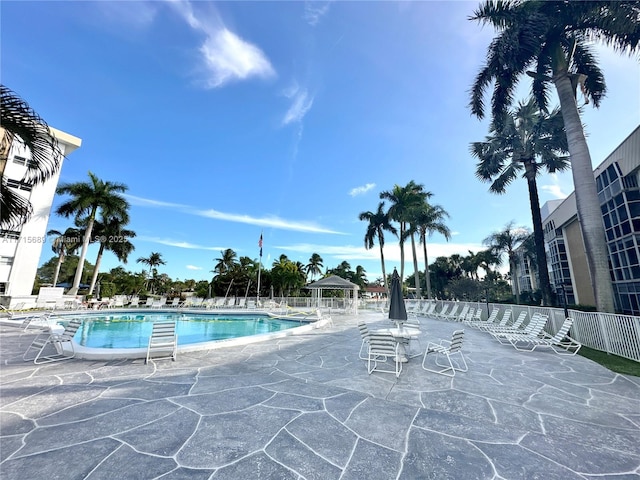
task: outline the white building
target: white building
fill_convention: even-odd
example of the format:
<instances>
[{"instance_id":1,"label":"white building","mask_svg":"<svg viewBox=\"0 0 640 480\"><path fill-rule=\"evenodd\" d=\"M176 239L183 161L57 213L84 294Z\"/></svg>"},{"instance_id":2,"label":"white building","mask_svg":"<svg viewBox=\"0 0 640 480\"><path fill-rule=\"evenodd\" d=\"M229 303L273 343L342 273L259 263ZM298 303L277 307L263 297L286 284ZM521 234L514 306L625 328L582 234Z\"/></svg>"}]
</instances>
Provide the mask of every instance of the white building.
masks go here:
<instances>
[{"instance_id":1,"label":"white building","mask_svg":"<svg viewBox=\"0 0 640 480\"><path fill-rule=\"evenodd\" d=\"M0 303L14 305L19 297L31 295L38 265L43 247L50 248L50 245L45 245L47 241L46 234L50 213L62 166L62 160L56 173L45 182L32 187L23 181L30 158L30 151L16 141L10 148L4 174L10 186L27 198L33 207L33 215L21 228L13 230L0 229ZM81 145L81 139L56 129L50 128L51 135L56 139L63 154L68 155Z\"/></svg>"}]
</instances>

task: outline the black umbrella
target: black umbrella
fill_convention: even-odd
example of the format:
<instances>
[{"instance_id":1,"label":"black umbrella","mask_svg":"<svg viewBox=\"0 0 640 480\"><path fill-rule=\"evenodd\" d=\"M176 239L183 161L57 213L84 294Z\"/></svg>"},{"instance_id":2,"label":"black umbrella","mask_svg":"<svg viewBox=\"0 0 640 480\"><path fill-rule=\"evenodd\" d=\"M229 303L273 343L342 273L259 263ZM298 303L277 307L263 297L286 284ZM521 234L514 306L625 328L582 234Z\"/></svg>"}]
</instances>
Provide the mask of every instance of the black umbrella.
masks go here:
<instances>
[{"instance_id":1,"label":"black umbrella","mask_svg":"<svg viewBox=\"0 0 640 480\"><path fill-rule=\"evenodd\" d=\"M395 268L391 278L390 295L389 319L397 323L407 321L407 313L402 293L402 289L399 276Z\"/></svg>"}]
</instances>

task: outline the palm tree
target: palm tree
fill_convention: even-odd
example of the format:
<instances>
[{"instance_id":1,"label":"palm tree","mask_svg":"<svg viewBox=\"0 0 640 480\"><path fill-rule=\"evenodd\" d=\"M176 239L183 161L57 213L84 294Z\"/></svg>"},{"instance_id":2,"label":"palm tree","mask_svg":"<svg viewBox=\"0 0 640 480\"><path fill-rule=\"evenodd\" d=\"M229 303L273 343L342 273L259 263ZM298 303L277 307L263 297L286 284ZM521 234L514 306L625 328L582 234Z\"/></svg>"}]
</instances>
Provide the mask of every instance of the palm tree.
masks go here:
<instances>
[{"instance_id":1,"label":"palm tree","mask_svg":"<svg viewBox=\"0 0 640 480\"><path fill-rule=\"evenodd\" d=\"M540 170L544 169L550 173L567 169L570 165L566 155L568 147L561 114L557 108L550 115L539 110L533 98L526 103L520 102L515 110L510 110L500 122L492 122L490 134L484 142L475 142L471 144L471 153L478 161L476 175L482 181L492 182L489 190L493 193L501 194L506 192L506 188L524 170L523 177L527 179L537 258L541 259L538 273L540 281L544 305L552 305L551 286L548 273L544 243L544 236L536 178Z\"/></svg>"},{"instance_id":2,"label":"palm tree","mask_svg":"<svg viewBox=\"0 0 640 480\"><path fill-rule=\"evenodd\" d=\"M17 193L9 187L4 176L4 172L11 145L15 142L22 144L29 150L31 157L27 164L27 172L23 181L31 186L44 182L57 172L60 166L63 155L46 122L21 98L14 92L5 86L0 84L0 210L2 214L0 221L0 227L9 229L16 228L25 223L32 213L32 207L28 199Z\"/></svg>"},{"instance_id":3,"label":"palm tree","mask_svg":"<svg viewBox=\"0 0 640 480\"><path fill-rule=\"evenodd\" d=\"M435 231L443 235L447 241L451 238L451 234L450 229L444 224L444 219L450 216L440 205L432 205L426 202L415 213L413 226L414 224L419 235L419 240L423 247L423 251L425 266L425 271L427 298L431 300L431 289L427 250L427 238L431 236Z\"/></svg>"},{"instance_id":4,"label":"palm tree","mask_svg":"<svg viewBox=\"0 0 640 480\"><path fill-rule=\"evenodd\" d=\"M229 248L221 252L221 257L215 259L216 265L214 268L214 272L218 274L223 274L231 271L233 267L236 263L237 254L233 249Z\"/></svg>"},{"instance_id":5,"label":"palm tree","mask_svg":"<svg viewBox=\"0 0 640 480\"><path fill-rule=\"evenodd\" d=\"M309 260L309 262L305 268L306 273L312 277L312 278L322 273L323 261L322 257L318 253L313 253Z\"/></svg>"},{"instance_id":6,"label":"palm tree","mask_svg":"<svg viewBox=\"0 0 640 480\"><path fill-rule=\"evenodd\" d=\"M93 226L98 212L105 218L125 215L129 207L128 202L118 193L124 193L127 189L127 185L108 181L104 182L91 172L87 172L90 178L90 182L79 182L60 185L56 191L60 195L67 194L72 197L63 203L56 209L56 213L65 217L75 216L78 221L86 225L85 233L80 256L73 285L69 292L70 296L77 294L88 248L92 235Z\"/></svg>"},{"instance_id":7,"label":"palm tree","mask_svg":"<svg viewBox=\"0 0 640 480\"><path fill-rule=\"evenodd\" d=\"M94 240L100 244L91 281L89 288L89 294L92 294L97 281L101 260L105 249L114 253L119 261L127 264L128 256L136 247L128 240L136 236L135 232L124 227L128 222L128 218L111 217L107 219L96 220L94 224Z\"/></svg>"},{"instance_id":8,"label":"palm tree","mask_svg":"<svg viewBox=\"0 0 640 480\"><path fill-rule=\"evenodd\" d=\"M73 227L69 227L62 233L54 229L48 231L46 236L56 236L52 241L52 251L58 255L58 261L55 270L52 284L54 287L57 285L60 269L67 256L74 253L81 244L82 231Z\"/></svg>"},{"instance_id":9,"label":"palm tree","mask_svg":"<svg viewBox=\"0 0 640 480\"><path fill-rule=\"evenodd\" d=\"M378 240L380 251L381 262L384 285L388 296L389 292L385 267L384 253L383 250L385 241L384 234L385 230L397 236L397 229L390 223L390 219L388 213L384 212L384 202L380 202L376 212L367 211L359 213L359 220L369 222L364 239L364 243L367 250L373 248L376 237Z\"/></svg>"},{"instance_id":10,"label":"palm tree","mask_svg":"<svg viewBox=\"0 0 640 480\"><path fill-rule=\"evenodd\" d=\"M488 48L486 65L481 68L472 87L470 107L473 114L480 118L484 116L484 93L494 81L491 110L493 118L499 122L512 102L516 86L523 73L532 77L532 93L539 108L546 112L551 84L556 88L564 122L571 161L578 215L598 311L614 312L614 304L605 234L590 154L584 133L577 102L577 89L579 85L586 100L598 107L606 91L604 78L589 44L595 40L612 46L617 52L635 54L640 48L640 4L636 1L591 1L587 2L529 1L484 1L469 19L494 26L498 33Z\"/></svg>"},{"instance_id":11,"label":"palm tree","mask_svg":"<svg viewBox=\"0 0 640 480\"><path fill-rule=\"evenodd\" d=\"M503 230L493 233L484 239L483 243L488 246L492 253L499 256L503 254L507 254L509 261L510 274L513 284L513 290L515 294L517 304L520 304L520 288L518 282L516 270L517 261L516 248L526 240L530 235L528 231L523 227L515 228L515 222L511 221L505 226Z\"/></svg>"},{"instance_id":12,"label":"palm tree","mask_svg":"<svg viewBox=\"0 0 640 480\"><path fill-rule=\"evenodd\" d=\"M415 258L415 245L413 236L406 233L409 226L410 215L412 210L423 203L432 194L424 191L423 185L417 184L412 179L404 188L396 184L391 191L385 191L380 194L380 198L389 200L391 204L388 212L389 218L398 222L400 226L399 234L399 239L401 258L401 264L400 279L402 283L404 276L404 243L407 237L411 238Z\"/></svg>"},{"instance_id":13,"label":"palm tree","mask_svg":"<svg viewBox=\"0 0 640 480\"><path fill-rule=\"evenodd\" d=\"M148 257L139 257L136 261L137 263L141 263L148 266L149 270L146 288L148 288L149 282L151 278L153 269L154 269L161 265L165 265L166 263L162 258L162 254L158 252L152 252Z\"/></svg>"}]
</instances>

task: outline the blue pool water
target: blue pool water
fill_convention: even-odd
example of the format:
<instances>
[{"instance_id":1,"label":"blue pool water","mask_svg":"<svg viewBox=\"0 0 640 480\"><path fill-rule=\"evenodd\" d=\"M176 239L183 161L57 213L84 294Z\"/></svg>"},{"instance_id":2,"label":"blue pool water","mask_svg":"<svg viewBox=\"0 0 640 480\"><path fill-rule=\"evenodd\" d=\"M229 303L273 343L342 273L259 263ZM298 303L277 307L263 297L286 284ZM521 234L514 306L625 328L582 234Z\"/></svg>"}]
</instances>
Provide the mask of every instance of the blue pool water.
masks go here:
<instances>
[{"instance_id":1,"label":"blue pool water","mask_svg":"<svg viewBox=\"0 0 640 480\"><path fill-rule=\"evenodd\" d=\"M120 314L106 314L74 316L84 321L73 339L81 345L94 348L146 348L154 321L175 321L179 345L183 345L227 339L279 331L300 326L299 321L286 320L274 318L267 315L249 314L191 314L169 313L124 313Z\"/></svg>"}]
</instances>

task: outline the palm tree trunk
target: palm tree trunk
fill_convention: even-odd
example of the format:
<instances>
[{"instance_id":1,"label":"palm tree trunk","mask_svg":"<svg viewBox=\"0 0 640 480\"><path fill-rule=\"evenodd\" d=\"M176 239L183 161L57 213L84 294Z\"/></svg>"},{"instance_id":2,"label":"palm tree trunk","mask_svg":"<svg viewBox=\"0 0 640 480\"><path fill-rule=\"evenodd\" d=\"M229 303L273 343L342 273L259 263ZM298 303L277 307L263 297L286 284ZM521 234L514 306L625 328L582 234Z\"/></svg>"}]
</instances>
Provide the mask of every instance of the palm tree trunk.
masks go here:
<instances>
[{"instance_id":1,"label":"palm tree trunk","mask_svg":"<svg viewBox=\"0 0 640 480\"><path fill-rule=\"evenodd\" d=\"M525 161L525 175L527 180L529 193L533 227L535 251L537 260L538 276L539 276L543 305L548 306L553 305L551 287L547 263L546 253L544 243L544 234L540 210L540 205L537 187L535 166L532 161Z\"/></svg>"},{"instance_id":2,"label":"palm tree trunk","mask_svg":"<svg viewBox=\"0 0 640 480\"><path fill-rule=\"evenodd\" d=\"M516 265L514 261L510 258L509 262L510 268L510 273L511 277L515 296L516 304L520 304L520 291L518 279L516 271Z\"/></svg>"},{"instance_id":3,"label":"palm tree trunk","mask_svg":"<svg viewBox=\"0 0 640 480\"><path fill-rule=\"evenodd\" d=\"M53 283L53 287L56 287L58 280L61 265L64 261L64 255L62 252L59 256L54 273Z\"/></svg>"},{"instance_id":4,"label":"palm tree trunk","mask_svg":"<svg viewBox=\"0 0 640 480\"><path fill-rule=\"evenodd\" d=\"M425 265L426 288L427 299L431 300L431 286L429 269L428 265L428 261L426 241L426 237L425 236L423 243L423 249Z\"/></svg>"},{"instance_id":5,"label":"palm tree trunk","mask_svg":"<svg viewBox=\"0 0 640 480\"><path fill-rule=\"evenodd\" d=\"M400 263L401 261L400 270L400 281L402 285L402 283L404 279L404 261L405 257L404 252L404 238L405 226L404 222L400 222L400 239L399 243L400 249Z\"/></svg>"},{"instance_id":6,"label":"palm tree trunk","mask_svg":"<svg viewBox=\"0 0 640 480\"><path fill-rule=\"evenodd\" d=\"M387 280L386 272L385 267L385 263L383 250L383 246L384 245L380 244L381 268L382 267L383 280L387 296L388 299L389 295L389 288Z\"/></svg>"},{"instance_id":7,"label":"palm tree trunk","mask_svg":"<svg viewBox=\"0 0 640 480\"><path fill-rule=\"evenodd\" d=\"M557 90L566 132L571 161L578 217L583 238L597 309L601 312L614 312L614 305L613 292L609 267L609 258L602 215L589 151L578 110L575 95L575 91L566 70L555 74L553 80Z\"/></svg>"},{"instance_id":8,"label":"palm tree trunk","mask_svg":"<svg viewBox=\"0 0 640 480\"><path fill-rule=\"evenodd\" d=\"M105 245L101 241L96 261L94 270L90 284L89 290L89 294L93 294L94 288L97 281L99 270L100 265L104 250Z\"/></svg>"},{"instance_id":9,"label":"palm tree trunk","mask_svg":"<svg viewBox=\"0 0 640 480\"><path fill-rule=\"evenodd\" d=\"M96 213L96 207L91 212L86 229L82 247L72 287L68 293L68 295L76 295L79 287L83 271L85 259L90 241Z\"/></svg>"},{"instance_id":10,"label":"palm tree trunk","mask_svg":"<svg viewBox=\"0 0 640 480\"><path fill-rule=\"evenodd\" d=\"M416 292L416 298L419 299L421 298L421 291L419 277L419 272L418 268L417 255L416 251L414 234L412 232L411 237L411 242L413 259L414 271L414 276Z\"/></svg>"}]
</instances>

